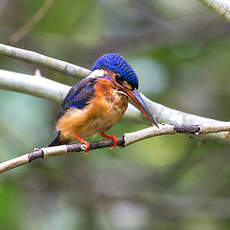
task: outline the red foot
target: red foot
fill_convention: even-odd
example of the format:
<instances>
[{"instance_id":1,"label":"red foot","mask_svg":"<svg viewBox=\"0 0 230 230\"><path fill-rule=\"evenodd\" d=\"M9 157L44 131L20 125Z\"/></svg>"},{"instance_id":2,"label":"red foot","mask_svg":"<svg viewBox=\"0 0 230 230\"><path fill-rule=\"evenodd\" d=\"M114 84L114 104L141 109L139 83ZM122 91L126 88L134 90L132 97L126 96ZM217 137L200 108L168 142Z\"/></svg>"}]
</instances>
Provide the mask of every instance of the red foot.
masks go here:
<instances>
[{"instance_id":1,"label":"red foot","mask_svg":"<svg viewBox=\"0 0 230 230\"><path fill-rule=\"evenodd\" d=\"M89 149L90 144L85 140L82 138L80 136L77 132L76 135L76 139L79 141L83 144L87 146L87 148L85 152L85 155L88 155Z\"/></svg>"},{"instance_id":2,"label":"red foot","mask_svg":"<svg viewBox=\"0 0 230 230\"><path fill-rule=\"evenodd\" d=\"M101 132L101 136L107 139L112 139L114 143L111 149L109 147L109 150L114 150L117 145L118 141L116 137L115 136L111 136L106 134L103 132Z\"/></svg>"}]
</instances>

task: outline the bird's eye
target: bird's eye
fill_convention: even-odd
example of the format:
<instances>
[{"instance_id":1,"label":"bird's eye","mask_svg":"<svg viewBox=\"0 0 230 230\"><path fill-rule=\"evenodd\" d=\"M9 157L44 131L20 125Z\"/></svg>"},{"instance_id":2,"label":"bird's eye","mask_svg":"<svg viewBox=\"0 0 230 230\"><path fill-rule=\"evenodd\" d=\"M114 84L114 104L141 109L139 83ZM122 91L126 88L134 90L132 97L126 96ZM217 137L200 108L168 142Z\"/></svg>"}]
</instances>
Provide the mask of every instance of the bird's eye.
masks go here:
<instances>
[{"instance_id":1,"label":"bird's eye","mask_svg":"<svg viewBox=\"0 0 230 230\"><path fill-rule=\"evenodd\" d=\"M121 83L125 80L123 78L120 74L116 74L115 78L117 79L115 80L119 83Z\"/></svg>"}]
</instances>

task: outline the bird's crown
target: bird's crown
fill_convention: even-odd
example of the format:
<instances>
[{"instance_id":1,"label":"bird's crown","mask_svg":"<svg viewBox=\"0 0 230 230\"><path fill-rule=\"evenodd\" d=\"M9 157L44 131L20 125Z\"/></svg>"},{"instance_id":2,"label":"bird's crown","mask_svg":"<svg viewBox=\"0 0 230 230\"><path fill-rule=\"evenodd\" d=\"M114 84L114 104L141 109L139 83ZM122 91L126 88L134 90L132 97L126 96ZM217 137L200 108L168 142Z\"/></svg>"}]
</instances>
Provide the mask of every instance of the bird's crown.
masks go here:
<instances>
[{"instance_id":1,"label":"bird's crown","mask_svg":"<svg viewBox=\"0 0 230 230\"><path fill-rule=\"evenodd\" d=\"M114 53L107 53L109 54L105 54L96 60L96 61L92 68L92 71L99 69L101 69L111 71L120 74L123 79L129 84L134 88L132 89L138 89L139 82L136 74L132 68L123 57L118 54Z\"/></svg>"}]
</instances>

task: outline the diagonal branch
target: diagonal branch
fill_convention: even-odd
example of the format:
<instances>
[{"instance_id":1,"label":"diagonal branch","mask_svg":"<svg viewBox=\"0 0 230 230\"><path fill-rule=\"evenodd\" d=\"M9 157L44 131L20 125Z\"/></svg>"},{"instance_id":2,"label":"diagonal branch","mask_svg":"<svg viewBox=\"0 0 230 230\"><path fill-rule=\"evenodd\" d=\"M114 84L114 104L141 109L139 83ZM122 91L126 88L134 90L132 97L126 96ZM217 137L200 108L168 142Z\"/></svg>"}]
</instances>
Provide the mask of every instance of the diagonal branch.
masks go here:
<instances>
[{"instance_id":1,"label":"diagonal branch","mask_svg":"<svg viewBox=\"0 0 230 230\"><path fill-rule=\"evenodd\" d=\"M29 51L24 49L17 48L10 46L2 44L0 44L0 54L17 59L21 60L28 63L34 64L41 67L45 67L49 69L51 69L58 72L78 78L87 76L90 72L90 71L82 67L77 66L73 64L68 63L64 61L59 60L52 58L46 56L33 51Z\"/></svg>"},{"instance_id":2,"label":"diagonal branch","mask_svg":"<svg viewBox=\"0 0 230 230\"><path fill-rule=\"evenodd\" d=\"M193 126L182 126L164 125L160 125L160 128L152 127L137 131L138 132L128 133L123 136L118 138L118 143L117 145L121 147L125 147L136 142L138 142L144 139L164 135L172 135L178 133L188 134L195 135L200 135L210 133L214 133L226 131L230 131L230 126L208 127L202 127L191 125ZM11 160L0 163L0 174L1 174L12 169L23 165L37 159L47 159L45 158L61 155L65 155L70 152L80 152L85 150L85 145L79 144L74 144L70 145L66 145L50 147L43 148L39 149L35 149L34 152L28 153L19 157L15 158ZM96 149L108 147L113 145L113 140L100 140L102 141L90 142L90 150L94 150Z\"/></svg>"},{"instance_id":3,"label":"diagonal branch","mask_svg":"<svg viewBox=\"0 0 230 230\"><path fill-rule=\"evenodd\" d=\"M226 20L230 22L230 4L229 0L198 0L201 2L205 5L213 10L218 14L221 16L223 16Z\"/></svg>"},{"instance_id":4,"label":"diagonal branch","mask_svg":"<svg viewBox=\"0 0 230 230\"><path fill-rule=\"evenodd\" d=\"M172 135L178 133L188 134L197 136L209 133L216 133L226 131L230 131L230 125L226 126L205 127L205 126L201 127L192 125L193 126L182 126L164 125L160 125L160 128L152 127L148 128L131 133L127 133L123 136L118 138L118 143L117 145L121 147L125 147L136 142L149 138L158 136L167 135ZM65 145L35 149L34 152L28 153L16 158L0 163L0 174L1 174L14 168L21 166L34 160L41 159L45 159L49 157L57 156L61 155L65 155L70 152L79 152L84 151L86 146L83 144L73 144L71 145ZM110 139L108 140L103 140L90 143L90 150L94 150L96 149L108 147L113 145L113 141Z\"/></svg>"}]
</instances>

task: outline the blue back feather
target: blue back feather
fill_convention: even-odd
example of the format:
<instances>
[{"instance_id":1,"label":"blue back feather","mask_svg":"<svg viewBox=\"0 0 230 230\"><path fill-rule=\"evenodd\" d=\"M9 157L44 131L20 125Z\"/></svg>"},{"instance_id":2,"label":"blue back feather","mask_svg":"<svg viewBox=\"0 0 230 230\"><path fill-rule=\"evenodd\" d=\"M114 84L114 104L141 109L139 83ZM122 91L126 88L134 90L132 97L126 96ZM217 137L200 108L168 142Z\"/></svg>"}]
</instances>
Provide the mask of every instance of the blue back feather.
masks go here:
<instances>
[{"instance_id":1,"label":"blue back feather","mask_svg":"<svg viewBox=\"0 0 230 230\"><path fill-rule=\"evenodd\" d=\"M114 53L107 53L109 54L105 54L98 59L96 61L92 68L92 72L93 71L97 69L102 69L118 73L135 89L135 88L138 89L139 82L136 74L132 68L123 57L118 54Z\"/></svg>"},{"instance_id":2,"label":"blue back feather","mask_svg":"<svg viewBox=\"0 0 230 230\"><path fill-rule=\"evenodd\" d=\"M88 103L92 97L93 97L95 92L95 88L94 87L96 83L96 79L88 78L87 78L82 79L82 80L72 87L64 100L62 104L62 109L57 119L58 119L64 115L65 111L71 108L83 109Z\"/></svg>"}]
</instances>

